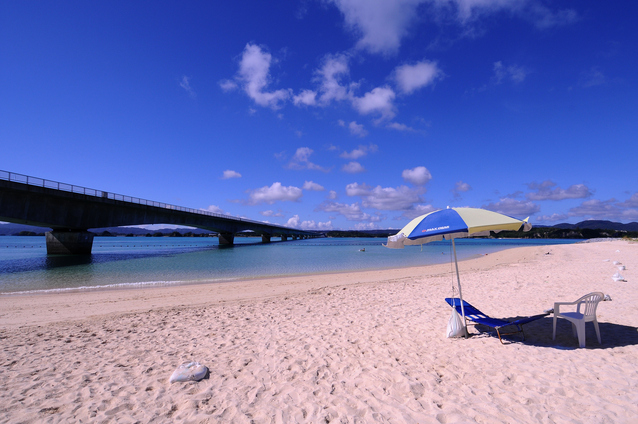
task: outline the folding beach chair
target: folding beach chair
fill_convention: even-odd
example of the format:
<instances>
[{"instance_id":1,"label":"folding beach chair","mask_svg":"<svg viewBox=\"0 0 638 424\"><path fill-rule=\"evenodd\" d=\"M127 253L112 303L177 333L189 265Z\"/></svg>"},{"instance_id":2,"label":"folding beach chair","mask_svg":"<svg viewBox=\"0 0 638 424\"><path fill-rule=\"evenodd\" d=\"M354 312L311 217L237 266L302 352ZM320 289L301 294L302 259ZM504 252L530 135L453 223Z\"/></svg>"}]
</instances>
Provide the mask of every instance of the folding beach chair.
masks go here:
<instances>
[{"instance_id":1,"label":"folding beach chair","mask_svg":"<svg viewBox=\"0 0 638 424\"><path fill-rule=\"evenodd\" d=\"M463 301L463 308L465 312L465 317L478 324L484 325L495 329L499 339L503 344L502 336L521 333L524 341L525 337L522 325L542 318L550 314L547 313L519 319L514 321L508 321L500 319L492 318L480 311L476 308L465 301ZM460 299L456 298L446 298L445 300L450 306L455 307L458 313L462 315ZM501 333L501 329L510 326L514 326L518 330L506 333Z\"/></svg>"}]
</instances>

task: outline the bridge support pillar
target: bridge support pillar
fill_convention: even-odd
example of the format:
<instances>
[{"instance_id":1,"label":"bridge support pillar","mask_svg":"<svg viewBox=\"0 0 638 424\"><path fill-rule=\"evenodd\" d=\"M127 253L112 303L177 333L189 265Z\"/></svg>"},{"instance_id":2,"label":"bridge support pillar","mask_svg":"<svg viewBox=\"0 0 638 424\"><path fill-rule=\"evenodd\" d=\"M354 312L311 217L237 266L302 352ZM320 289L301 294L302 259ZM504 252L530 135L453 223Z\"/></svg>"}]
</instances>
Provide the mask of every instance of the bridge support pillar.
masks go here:
<instances>
[{"instance_id":1,"label":"bridge support pillar","mask_svg":"<svg viewBox=\"0 0 638 424\"><path fill-rule=\"evenodd\" d=\"M297 240L298 238L298 236L297 235L293 235L292 238L292 240Z\"/></svg>"},{"instance_id":2,"label":"bridge support pillar","mask_svg":"<svg viewBox=\"0 0 638 424\"><path fill-rule=\"evenodd\" d=\"M287 236L283 235L281 237L281 241L285 241L289 238Z\"/></svg>"},{"instance_id":3,"label":"bridge support pillar","mask_svg":"<svg viewBox=\"0 0 638 424\"><path fill-rule=\"evenodd\" d=\"M219 245L229 246L234 245L234 238L235 234L233 233L219 233L218 237L219 239Z\"/></svg>"},{"instance_id":4,"label":"bridge support pillar","mask_svg":"<svg viewBox=\"0 0 638 424\"><path fill-rule=\"evenodd\" d=\"M87 231L52 231L46 233L46 240L47 254L91 254L94 234Z\"/></svg>"},{"instance_id":5,"label":"bridge support pillar","mask_svg":"<svg viewBox=\"0 0 638 424\"><path fill-rule=\"evenodd\" d=\"M267 234L262 234L262 243L270 243L271 241L271 236Z\"/></svg>"}]
</instances>

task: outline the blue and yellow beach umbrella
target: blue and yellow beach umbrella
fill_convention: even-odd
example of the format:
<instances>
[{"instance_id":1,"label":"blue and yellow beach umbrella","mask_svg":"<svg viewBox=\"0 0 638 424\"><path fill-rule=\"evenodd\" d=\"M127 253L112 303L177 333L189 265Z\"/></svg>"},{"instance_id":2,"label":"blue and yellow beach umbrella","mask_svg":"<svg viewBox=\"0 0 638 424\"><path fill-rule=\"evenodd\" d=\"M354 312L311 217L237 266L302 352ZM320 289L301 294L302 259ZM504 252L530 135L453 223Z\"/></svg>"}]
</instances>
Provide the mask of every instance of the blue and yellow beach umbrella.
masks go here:
<instances>
[{"instance_id":1,"label":"blue and yellow beach umbrella","mask_svg":"<svg viewBox=\"0 0 638 424\"><path fill-rule=\"evenodd\" d=\"M532 226L527 222L528 218L521 220L502 214L484 209L472 208L448 208L428 213L412 220L395 235L388 237L387 248L402 248L406 245L417 245L445 239L451 240L454 254L459 295L463 318L463 323L465 324L465 317L458 265L454 239L481 236L489 236L491 231L497 232L506 230L515 231L529 231Z\"/></svg>"},{"instance_id":2,"label":"blue and yellow beach umbrella","mask_svg":"<svg viewBox=\"0 0 638 424\"><path fill-rule=\"evenodd\" d=\"M405 245L417 245L445 239L461 238L477 236L488 236L491 231L497 232L505 230L516 231L520 230L529 231L532 227L526 220L520 220L500 213L478 208L448 208L428 213L412 220L395 235L388 238L387 248L401 248Z\"/></svg>"}]
</instances>

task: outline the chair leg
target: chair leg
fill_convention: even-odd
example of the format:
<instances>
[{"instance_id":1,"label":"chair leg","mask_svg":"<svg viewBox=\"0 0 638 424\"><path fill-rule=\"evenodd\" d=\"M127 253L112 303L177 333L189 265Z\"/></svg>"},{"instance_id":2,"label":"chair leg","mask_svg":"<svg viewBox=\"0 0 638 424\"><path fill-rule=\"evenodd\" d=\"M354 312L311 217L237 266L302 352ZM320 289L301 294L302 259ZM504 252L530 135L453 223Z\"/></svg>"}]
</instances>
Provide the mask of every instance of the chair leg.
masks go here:
<instances>
[{"instance_id":1,"label":"chair leg","mask_svg":"<svg viewBox=\"0 0 638 424\"><path fill-rule=\"evenodd\" d=\"M553 320L553 338L551 339L555 340L556 334L556 327L557 321L557 317L554 313Z\"/></svg>"},{"instance_id":2,"label":"chair leg","mask_svg":"<svg viewBox=\"0 0 638 424\"><path fill-rule=\"evenodd\" d=\"M601 339L601 337L599 327L597 320L593 320L594 327L595 329L599 344L602 344Z\"/></svg>"},{"instance_id":3,"label":"chair leg","mask_svg":"<svg viewBox=\"0 0 638 424\"><path fill-rule=\"evenodd\" d=\"M579 344L579 347L584 348L585 346L585 322L586 321L582 320L575 325L574 326L577 332Z\"/></svg>"}]
</instances>

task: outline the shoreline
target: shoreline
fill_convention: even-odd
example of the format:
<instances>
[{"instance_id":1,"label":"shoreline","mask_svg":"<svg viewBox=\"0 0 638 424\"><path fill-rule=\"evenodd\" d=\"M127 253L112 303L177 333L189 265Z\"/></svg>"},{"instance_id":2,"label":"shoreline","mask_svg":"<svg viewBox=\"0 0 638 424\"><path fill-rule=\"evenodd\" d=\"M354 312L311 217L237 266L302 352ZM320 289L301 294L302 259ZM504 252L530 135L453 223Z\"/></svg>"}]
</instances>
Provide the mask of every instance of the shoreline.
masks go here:
<instances>
[{"instance_id":1,"label":"shoreline","mask_svg":"<svg viewBox=\"0 0 638 424\"><path fill-rule=\"evenodd\" d=\"M419 246L410 248L405 252L384 252L380 241L367 250L373 253L360 254L348 243L337 245L338 252L344 253L330 259L332 248L315 252L313 246L309 252L297 248L305 245L291 245L292 250L254 250L245 255L216 253L209 256L204 249L184 252L176 251L167 255L145 252L131 262L123 262L124 269L120 269L118 263L126 258L125 252L116 250L113 255L103 252L88 260L76 258L37 256L32 258L28 256L21 257L22 252L16 252L16 258L3 263L3 272L0 276L0 296L11 295L22 295L85 291L105 289L151 287L196 284L209 281L220 282L324 273L356 272L370 270L382 270L450 262L451 250L449 242L429 244L425 249L426 253L420 254ZM517 239L496 240L458 239L465 246L458 250L459 260L521 246ZM292 256L280 263L272 257L267 263L260 262L263 256L271 257L274 253ZM305 253L319 254L319 261L310 260ZM226 266L220 258L230 256L232 265ZM527 241L523 245L534 245L539 242ZM29 269L26 264L32 259L33 269ZM431 251L445 252L445 258ZM319 249L332 244L318 244ZM242 266L242 260L247 260L247 267ZM356 246L369 246L365 242ZM574 239L566 243L575 243ZM550 244L557 241L549 240Z\"/></svg>"},{"instance_id":2,"label":"shoreline","mask_svg":"<svg viewBox=\"0 0 638 424\"><path fill-rule=\"evenodd\" d=\"M158 308L169 308L175 306L196 306L209 303L220 303L232 301L255 300L276 296L299 294L318 287L331 287L335 285L351 285L353 280L369 283L378 283L399 278L414 278L448 275L455 279L452 263L447 263L356 271L336 271L268 277L238 278L229 280L188 282L154 286L107 287L103 286L62 290L55 289L50 292L14 293L0 293L0 328L30 325L42 325L59 321L72 321L112 314L149 311ZM545 250L559 245L541 246L519 246L459 260L459 271L462 277L466 270L487 270L503 262L515 260L520 256L525 256L527 250L531 256L536 250ZM36 314L33 309L40 310Z\"/></svg>"},{"instance_id":3,"label":"shoreline","mask_svg":"<svg viewBox=\"0 0 638 424\"><path fill-rule=\"evenodd\" d=\"M463 422L524 423L553 422L632 423L638 415L638 363L638 315L634 309L638 301L638 243L625 241L598 243L516 247L459 263L464 299L495 318L513 318L538 314L558 301L572 301L593 290L612 295L612 301L600 303L597 313L603 343L599 345L592 324L587 324L586 348L580 349L567 320L559 319L556 340L552 340L552 315L525 325L525 341L519 336L506 337L505 342L476 327L470 327L470 338L445 339L450 309L445 302L456 283L450 264L348 273L300 276L161 288L84 293L0 297L0 374L4 382L0 397L6 422L112 422L125 421L156 422L179 421L222 423L267 422L409 422L418 423ZM169 383L168 378L181 363L197 361L209 368L210 376L199 382ZM613 261L623 262L625 282L611 279L617 268Z\"/></svg>"},{"instance_id":4,"label":"shoreline","mask_svg":"<svg viewBox=\"0 0 638 424\"><path fill-rule=\"evenodd\" d=\"M308 273L269 277L239 278L229 280L189 282L154 286L107 287L103 286L90 287L86 290L80 288L64 289L54 289L50 292L14 293L0 293L0 328L29 325L41 325L61 321L73 321L113 314L149 311L158 308L197 306L202 304L261 299L268 297L299 294L317 287L330 287L334 285L351 285L347 281L358 280L369 283L383 282L397 274L404 278L415 276L436 276L453 273L452 263L446 263L352 271L330 271L323 273ZM464 264L482 261L471 267L478 269L493 267L494 262L484 260L490 256L497 262L501 260L499 254L506 254L507 259L513 254L508 252L523 249L543 249L554 245L546 246L519 246L459 260L459 264ZM463 274L463 265L459 265L459 270ZM35 308L40 309L38 313L31 312ZM98 312L95 307L101 308Z\"/></svg>"},{"instance_id":5,"label":"shoreline","mask_svg":"<svg viewBox=\"0 0 638 424\"><path fill-rule=\"evenodd\" d=\"M395 266L388 266L377 268L356 269L314 272L305 272L289 274L256 276L252 277L235 277L229 278L174 281L152 281L129 283L120 283L112 285L87 286L49 289L9 292L0 292L0 299L4 296L11 297L49 295L98 292L103 291L116 291L120 290L124 291L175 287L205 285L214 284L224 284L236 282L246 282L258 280L267 280L293 278L300 278L310 276L353 274L369 272L390 271L402 269L410 269L450 265L447 262L422 265L415 265L399 267ZM496 252L481 254L475 254L471 257L459 258L457 263L478 259ZM520 246L507 248L503 250L520 248Z\"/></svg>"}]
</instances>

